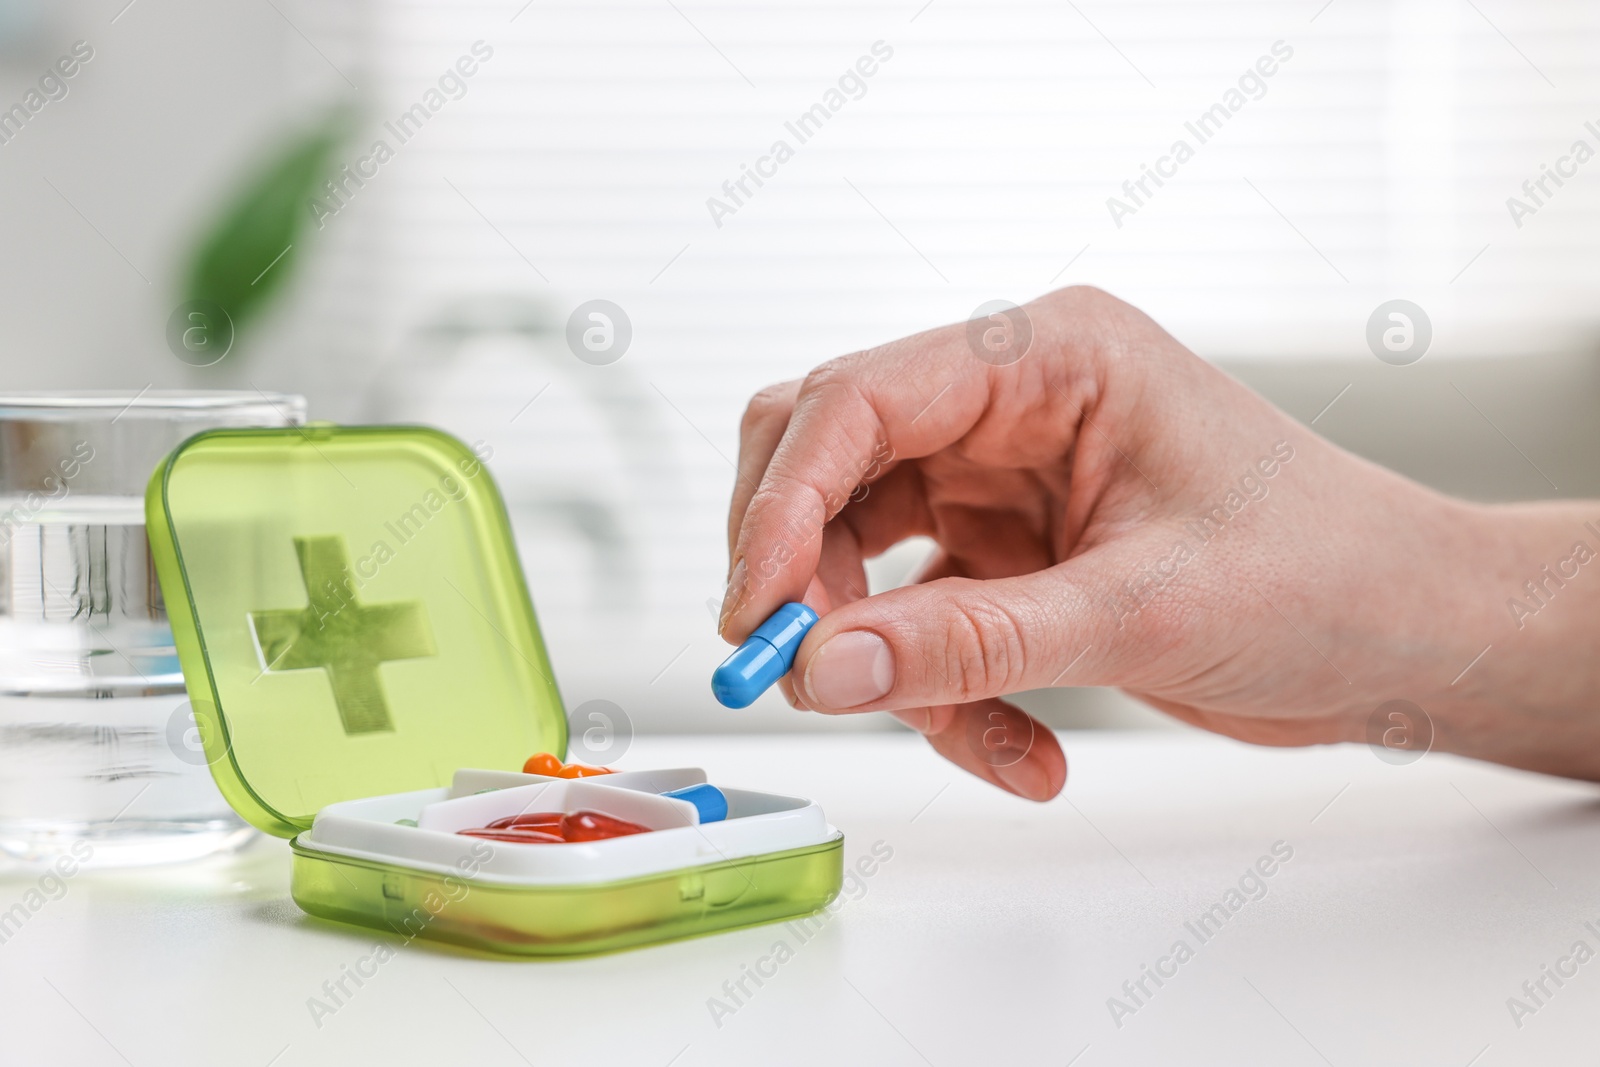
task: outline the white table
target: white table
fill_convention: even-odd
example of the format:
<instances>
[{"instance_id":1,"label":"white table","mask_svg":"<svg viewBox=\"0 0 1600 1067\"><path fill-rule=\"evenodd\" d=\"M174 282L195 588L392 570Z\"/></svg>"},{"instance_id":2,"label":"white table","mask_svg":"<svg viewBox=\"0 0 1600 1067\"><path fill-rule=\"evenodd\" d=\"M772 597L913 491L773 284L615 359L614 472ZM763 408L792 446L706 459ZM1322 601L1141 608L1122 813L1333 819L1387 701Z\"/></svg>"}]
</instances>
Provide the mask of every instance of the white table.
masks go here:
<instances>
[{"instance_id":1,"label":"white table","mask_svg":"<svg viewBox=\"0 0 1600 1067\"><path fill-rule=\"evenodd\" d=\"M1267 750L1186 734L1064 735L1072 768L1066 796L1043 807L1012 799L951 768L911 736L638 738L626 766L704 765L715 781L816 797L847 835L847 859L884 841L894 854L810 941L779 924L592 959L546 963L488 960L418 941L405 945L334 1014L315 1023L307 1001L389 936L306 918L288 898L288 847L265 839L234 857L167 869L79 875L0 949L0 1063L17 1064L245 1065L614 1063L658 1067L710 1064L1253 1064L1296 1065L1592 1063L1600 1050L1600 958L1585 963L1517 1027L1506 1002L1581 939L1600 952L1600 799L1595 788L1431 755L1411 766L1389 766L1365 749ZM1206 942L1188 928L1280 840L1294 853ZM783 940L794 954L718 1021L708 1003ZM1121 989L1183 939L1194 950L1152 994L1137 1006ZM37 881L10 871L0 878L0 911ZM1110 996L1138 1009L1113 1021Z\"/></svg>"}]
</instances>

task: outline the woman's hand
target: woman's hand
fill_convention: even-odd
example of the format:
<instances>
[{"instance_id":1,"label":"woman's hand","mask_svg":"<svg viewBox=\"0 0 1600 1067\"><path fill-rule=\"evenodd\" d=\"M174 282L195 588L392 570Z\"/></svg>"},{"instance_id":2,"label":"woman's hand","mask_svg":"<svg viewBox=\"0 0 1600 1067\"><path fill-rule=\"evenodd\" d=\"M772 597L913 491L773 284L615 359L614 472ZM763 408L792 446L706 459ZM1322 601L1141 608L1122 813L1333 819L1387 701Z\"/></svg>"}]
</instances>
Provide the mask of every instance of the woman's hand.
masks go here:
<instances>
[{"instance_id":1,"label":"woman's hand","mask_svg":"<svg viewBox=\"0 0 1600 1067\"><path fill-rule=\"evenodd\" d=\"M1059 685L1118 686L1182 720L1247 741L1287 745L1366 740L1374 710L1393 698L1417 703L1433 718L1434 746L1561 773L1600 777L1600 735L1573 702L1596 692L1592 653L1553 686L1529 678L1536 649L1505 604L1542 565L1566 556L1583 527L1574 506L1490 509L1450 500L1332 446L1190 352L1136 309L1091 288L1051 293L1022 309L1033 335L1024 355L985 349L980 325L959 323L828 362L802 380L763 390L746 410L729 530L732 565L721 631L737 642L782 603L802 598L823 616L803 643L785 691L797 706L828 713L887 710L920 731L951 761L1028 799L1046 800L1063 787L1066 762L1052 733L998 697ZM911 535L928 535L940 546L916 583L868 597L862 562ZM1570 654L1592 633L1593 599L1550 600L1544 645ZM1495 647L1458 679L1487 644Z\"/></svg>"}]
</instances>

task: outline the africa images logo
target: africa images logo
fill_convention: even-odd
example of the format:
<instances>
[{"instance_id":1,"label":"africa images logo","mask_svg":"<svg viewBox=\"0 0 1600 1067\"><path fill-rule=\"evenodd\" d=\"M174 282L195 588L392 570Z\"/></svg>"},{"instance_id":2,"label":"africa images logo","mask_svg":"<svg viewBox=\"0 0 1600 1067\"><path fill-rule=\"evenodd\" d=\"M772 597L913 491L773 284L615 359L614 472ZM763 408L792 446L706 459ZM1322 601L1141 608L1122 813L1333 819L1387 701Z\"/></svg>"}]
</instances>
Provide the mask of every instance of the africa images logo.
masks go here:
<instances>
[{"instance_id":1,"label":"africa images logo","mask_svg":"<svg viewBox=\"0 0 1600 1067\"><path fill-rule=\"evenodd\" d=\"M794 145L786 138L775 139L765 154L757 158L753 166L741 164L741 174L724 182L721 188L722 197L708 197L706 203L712 221L719 230L725 217L733 215L751 199L767 180L776 176L779 167L795 157L797 147L811 140L833 116L843 110L849 100L861 100L868 92L867 80L894 56L894 48L879 39L870 46L870 54L864 54L825 91L819 101L800 113L795 119L784 123L785 132L793 139Z\"/></svg>"}]
</instances>

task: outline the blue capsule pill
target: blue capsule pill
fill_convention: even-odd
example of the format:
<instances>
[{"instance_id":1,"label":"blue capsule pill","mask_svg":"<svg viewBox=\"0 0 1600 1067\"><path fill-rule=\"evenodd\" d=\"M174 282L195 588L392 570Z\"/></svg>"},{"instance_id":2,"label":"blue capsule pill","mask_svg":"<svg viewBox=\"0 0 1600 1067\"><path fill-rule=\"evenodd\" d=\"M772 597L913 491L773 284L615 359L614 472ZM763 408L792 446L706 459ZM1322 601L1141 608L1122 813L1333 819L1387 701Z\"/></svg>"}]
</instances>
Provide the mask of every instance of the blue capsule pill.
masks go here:
<instances>
[{"instance_id":1,"label":"blue capsule pill","mask_svg":"<svg viewBox=\"0 0 1600 1067\"><path fill-rule=\"evenodd\" d=\"M728 810L727 799L720 789L710 784L702 783L666 792L662 796L688 801L693 804L699 812L699 821L703 823L722 821L726 818Z\"/></svg>"},{"instance_id":2,"label":"blue capsule pill","mask_svg":"<svg viewBox=\"0 0 1600 1067\"><path fill-rule=\"evenodd\" d=\"M802 603L792 602L782 606L756 629L713 673L712 690L717 700L728 708L745 708L792 668L798 647L819 617L814 611Z\"/></svg>"}]
</instances>

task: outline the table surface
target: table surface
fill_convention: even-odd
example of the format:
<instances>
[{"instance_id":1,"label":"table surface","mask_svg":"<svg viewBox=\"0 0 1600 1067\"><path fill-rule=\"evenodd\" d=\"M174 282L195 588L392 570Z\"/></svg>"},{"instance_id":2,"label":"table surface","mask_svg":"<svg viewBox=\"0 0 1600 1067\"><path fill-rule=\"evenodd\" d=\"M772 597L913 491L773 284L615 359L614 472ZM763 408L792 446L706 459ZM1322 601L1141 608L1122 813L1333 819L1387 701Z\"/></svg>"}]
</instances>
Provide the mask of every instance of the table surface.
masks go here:
<instances>
[{"instance_id":1,"label":"table surface","mask_svg":"<svg viewBox=\"0 0 1600 1067\"><path fill-rule=\"evenodd\" d=\"M201 1065L613 1063L659 1067L711 1064L1075 1064L1476 1065L1593 1062L1600 1028L1600 965L1574 944L1600 952L1600 794L1592 787L1434 755L1395 767L1361 746L1272 751L1185 733L1062 735L1072 769L1065 795L1045 806L1013 799L950 767L911 735L636 738L625 767L703 765L714 781L815 797L845 834L847 863L877 848L893 855L853 887L830 920L808 940L781 923L591 959L539 963L491 959L305 917L289 899L287 844L263 838L235 855L169 868L78 874L0 948L0 1061L9 1064ZM383 942L395 951L333 1014L313 1012L312 999ZM0 912L37 884L38 874L0 874ZM1248 874L1276 848L1281 857L1268 878ZM1218 903L1227 919L1199 921Z\"/></svg>"}]
</instances>

